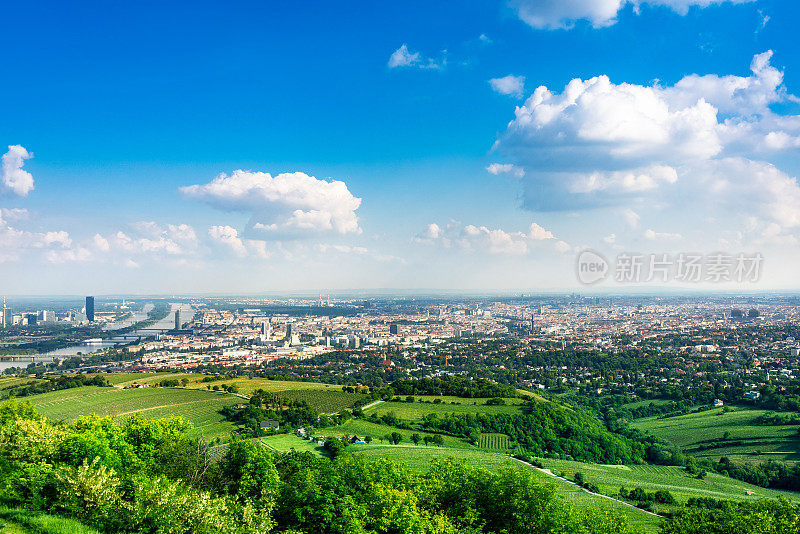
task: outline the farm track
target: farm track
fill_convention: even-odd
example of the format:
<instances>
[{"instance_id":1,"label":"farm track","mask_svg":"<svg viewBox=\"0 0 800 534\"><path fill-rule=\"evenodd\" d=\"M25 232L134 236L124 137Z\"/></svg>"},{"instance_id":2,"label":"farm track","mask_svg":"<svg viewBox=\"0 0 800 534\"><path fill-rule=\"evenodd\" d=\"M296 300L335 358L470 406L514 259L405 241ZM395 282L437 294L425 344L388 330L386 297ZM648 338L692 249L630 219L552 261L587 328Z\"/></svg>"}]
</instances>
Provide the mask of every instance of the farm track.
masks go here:
<instances>
[{"instance_id":1,"label":"farm track","mask_svg":"<svg viewBox=\"0 0 800 534\"><path fill-rule=\"evenodd\" d=\"M384 402L383 400L378 400L362 407L362 411L373 407Z\"/></svg>"}]
</instances>

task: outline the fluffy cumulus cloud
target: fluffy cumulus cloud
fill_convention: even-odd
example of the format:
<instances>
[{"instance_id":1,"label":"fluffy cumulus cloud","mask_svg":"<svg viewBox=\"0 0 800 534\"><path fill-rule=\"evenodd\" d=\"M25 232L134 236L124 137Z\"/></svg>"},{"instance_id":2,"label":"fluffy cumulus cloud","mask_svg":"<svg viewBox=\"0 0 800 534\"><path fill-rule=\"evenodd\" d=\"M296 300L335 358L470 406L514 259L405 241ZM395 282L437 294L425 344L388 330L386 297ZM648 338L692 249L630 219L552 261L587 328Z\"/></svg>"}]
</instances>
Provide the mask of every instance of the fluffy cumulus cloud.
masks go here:
<instances>
[{"instance_id":1,"label":"fluffy cumulus cloud","mask_svg":"<svg viewBox=\"0 0 800 534\"><path fill-rule=\"evenodd\" d=\"M23 210L17 210L1 209L0 214L0 262L22 261L26 260L33 261L52 261L57 260L58 255L70 250L73 245L73 241L69 233L63 230L45 231L32 231L19 227L14 223L27 219L27 213Z\"/></svg>"},{"instance_id":2,"label":"fluffy cumulus cloud","mask_svg":"<svg viewBox=\"0 0 800 534\"><path fill-rule=\"evenodd\" d=\"M508 164L492 163L485 168L491 174L496 176L503 174L507 174L517 178L522 178L525 174L524 168L517 166L513 164Z\"/></svg>"},{"instance_id":3,"label":"fluffy cumulus cloud","mask_svg":"<svg viewBox=\"0 0 800 534\"><path fill-rule=\"evenodd\" d=\"M524 91L525 76L517 76L509 75L501 78L494 78L489 80L489 84L494 91L500 94L513 96L519 98L523 97Z\"/></svg>"},{"instance_id":4,"label":"fluffy cumulus cloud","mask_svg":"<svg viewBox=\"0 0 800 534\"><path fill-rule=\"evenodd\" d=\"M285 239L333 234L338 235L361 233L356 212L362 200L352 195L344 182L323 180L299 172L274 175L268 173L237 170L230 175L222 174L209 183L202 185L191 185L180 189L185 197L197 200L223 210L251 213L246 232L249 236L265 239Z\"/></svg>"},{"instance_id":5,"label":"fluffy cumulus cloud","mask_svg":"<svg viewBox=\"0 0 800 534\"><path fill-rule=\"evenodd\" d=\"M399 48L392 53L387 63L388 68L409 68L432 69L438 69L443 68L446 64L446 53L443 51L441 59L436 59L424 56L419 52L411 52L406 44L402 44Z\"/></svg>"},{"instance_id":6,"label":"fluffy cumulus cloud","mask_svg":"<svg viewBox=\"0 0 800 534\"><path fill-rule=\"evenodd\" d=\"M548 244L555 250L563 252L571 248L566 242L557 239L552 233L536 223L531 223L527 232L508 232L501 229L492 229L484 226L466 225L455 222L451 222L444 226L434 223L429 224L427 228L415 237L415 242L436 246L447 249L456 249L485 254L524 255L544 244Z\"/></svg>"},{"instance_id":7,"label":"fluffy cumulus cloud","mask_svg":"<svg viewBox=\"0 0 800 534\"><path fill-rule=\"evenodd\" d=\"M23 197L28 195L34 188L34 181L32 175L23 169L24 161L33 157L33 155L20 145L10 145L7 152L0 159L0 193L4 193L11 194Z\"/></svg>"},{"instance_id":8,"label":"fluffy cumulus cloud","mask_svg":"<svg viewBox=\"0 0 800 534\"><path fill-rule=\"evenodd\" d=\"M710 5L728 3L736 4L749 2L755 0L510 0L509 4L523 21L532 27L538 29L562 29L571 28L577 21L582 20L586 21L596 28L609 26L616 23L618 14L625 6L631 6L636 13L643 5L667 7L684 16L692 6L705 7Z\"/></svg>"},{"instance_id":9,"label":"fluffy cumulus cloud","mask_svg":"<svg viewBox=\"0 0 800 534\"><path fill-rule=\"evenodd\" d=\"M689 75L670 86L614 83L606 76L571 80L560 93L539 86L517 111L493 149L511 165L524 166L528 171L523 180L524 206L534 210L572 210L584 208L621 207L629 227L637 227L642 205L691 217L718 211L741 222L748 215L785 229L799 227L800 189L796 178L779 169L770 159L797 151L800 146L800 116L779 114L772 110L774 104L798 102L783 84L783 73L771 65L771 51L753 57L750 76Z\"/></svg>"}]
</instances>

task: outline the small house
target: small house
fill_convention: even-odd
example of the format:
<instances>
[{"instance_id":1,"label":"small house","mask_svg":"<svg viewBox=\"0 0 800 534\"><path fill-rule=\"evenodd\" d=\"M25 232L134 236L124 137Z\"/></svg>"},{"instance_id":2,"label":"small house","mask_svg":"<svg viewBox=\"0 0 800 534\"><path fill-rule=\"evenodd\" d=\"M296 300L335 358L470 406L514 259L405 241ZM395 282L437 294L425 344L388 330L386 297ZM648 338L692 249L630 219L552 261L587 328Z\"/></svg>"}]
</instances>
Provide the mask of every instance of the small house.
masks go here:
<instances>
[{"instance_id":1,"label":"small house","mask_svg":"<svg viewBox=\"0 0 800 534\"><path fill-rule=\"evenodd\" d=\"M270 420L268 421L263 421L259 422L259 429L265 430L268 429L272 429L279 430L280 425L278 421L274 420Z\"/></svg>"}]
</instances>

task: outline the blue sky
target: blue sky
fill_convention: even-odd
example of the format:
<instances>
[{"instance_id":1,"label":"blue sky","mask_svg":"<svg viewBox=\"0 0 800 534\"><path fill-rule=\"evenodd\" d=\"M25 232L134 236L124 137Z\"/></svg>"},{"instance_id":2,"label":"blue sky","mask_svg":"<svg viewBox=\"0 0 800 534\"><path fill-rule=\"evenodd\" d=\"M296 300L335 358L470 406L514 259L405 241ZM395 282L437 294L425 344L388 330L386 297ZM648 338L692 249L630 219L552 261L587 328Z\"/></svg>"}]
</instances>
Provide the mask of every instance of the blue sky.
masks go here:
<instances>
[{"instance_id":1,"label":"blue sky","mask_svg":"<svg viewBox=\"0 0 800 534\"><path fill-rule=\"evenodd\" d=\"M796 288L791 267L797 260L800 199L798 177L800 63L794 25L800 9L793 1L626 0L577 0L568 7L554 0L485 1L450 3L387 3L141 2L133 4L38 2L5 6L0 28L6 76L0 87L0 152L9 147L0 193L0 272L8 293L243 292L360 288L561 289L576 286L572 272L576 253L589 246L611 256L622 251L760 251L766 256L764 288ZM579 102L566 103L566 84L606 75L607 79L580 88ZM509 126L519 105L532 121ZM540 85L550 94L541 101L527 100ZM692 74L716 76L696 83L680 82ZM29 173L33 190L19 184L20 173ZM228 177L216 188L207 186L222 172ZM345 193L328 185L340 181Z\"/></svg>"}]
</instances>

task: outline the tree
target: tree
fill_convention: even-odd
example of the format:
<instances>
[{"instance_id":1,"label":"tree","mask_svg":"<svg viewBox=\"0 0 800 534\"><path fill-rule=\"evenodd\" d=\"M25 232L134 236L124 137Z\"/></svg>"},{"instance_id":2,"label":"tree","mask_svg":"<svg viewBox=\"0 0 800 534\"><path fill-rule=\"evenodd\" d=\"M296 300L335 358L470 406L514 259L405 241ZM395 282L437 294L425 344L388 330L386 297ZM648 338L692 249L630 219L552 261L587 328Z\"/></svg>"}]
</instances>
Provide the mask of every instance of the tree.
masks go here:
<instances>
[{"instance_id":1,"label":"tree","mask_svg":"<svg viewBox=\"0 0 800 534\"><path fill-rule=\"evenodd\" d=\"M391 442L396 445L400 443L403 439L403 435L397 432L392 432L390 438L391 438Z\"/></svg>"},{"instance_id":2,"label":"tree","mask_svg":"<svg viewBox=\"0 0 800 534\"><path fill-rule=\"evenodd\" d=\"M422 438L421 437L418 433L413 433L411 436L411 441L416 445L420 442Z\"/></svg>"},{"instance_id":3,"label":"tree","mask_svg":"<svg viewBox=\"0 0 800 534\"><path fill-rule=\"evenodd\" d=\"M433 439L431 436L425 435L423 439L424 442L427 447L433 440Z\"/></svg>"},{"instance_id":4,"label":"tree","mask_svg":"<svg viewBox=\"0 0 800 534\"><path fill-rule=\"evenodd\" d=\"M433 442L436 446L441 447L444 443L444 441L441 435L437 434L433 436Z\"/></svg>"}]
</instances>

